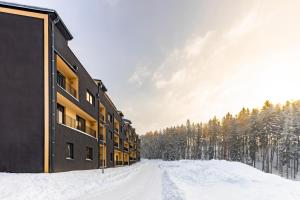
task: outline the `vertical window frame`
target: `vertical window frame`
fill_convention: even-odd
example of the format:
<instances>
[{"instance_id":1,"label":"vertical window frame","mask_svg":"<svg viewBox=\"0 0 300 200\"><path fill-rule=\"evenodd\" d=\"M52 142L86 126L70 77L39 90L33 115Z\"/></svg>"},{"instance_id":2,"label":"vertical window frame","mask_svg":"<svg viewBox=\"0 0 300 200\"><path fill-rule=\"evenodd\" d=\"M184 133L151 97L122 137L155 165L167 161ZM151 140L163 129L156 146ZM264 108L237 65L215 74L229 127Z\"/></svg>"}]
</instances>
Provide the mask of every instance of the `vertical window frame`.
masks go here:
<instances>
[{"instance_id":1,"label":"vertical window frame","mask_svg":"<svg viewBox=\"0 0 300 200\"><path fill-rule=\"evenodd\" d=\"M76 115L76 120L77 126L76 124L77 129L81 131L86 132L86 120L78 115Z\"/></svg>"},{"instance_id":2,"label":"vertical window frame","mask_svg":"<svg viewBox=\"0 0 300 200\"><path fill-rule=\"evenodd\" d=\"M66 87L66 78L65 77L61 72L57 71L57 84L61 87L65 89Z\"/></svg>"},{"instance_id":3,"label":"vertical window frame","mask_svg":"<svg viewBox=\"0 0 300 200\"><path fill-rule=\"evenodd\" d=\"M66 121L65 116L65 107L59 104L57 104L57 122L60 124L65 124L65 119ZM60 119L60 114L62 114L62 119Z\"/></svg>"},{"instance_id":4,"label":"vertical window frame","mask_svg":"<svg viewBox=\"0 0 300 200\"><path fill-rule=\"evenodd\" d=\"M91 161L93 160L93 148L92 147L88 147L87 145L86 150L86 160Z\"/></svg>"},{"instance_id":5,"label":"vertical window frame","mask_svg":"<svg viewBox=\"0 0 300 200\"><path fill-rule=\"evenodd\" d=\"M66 145L66 159L70 160L74 160L74 144L70 142L67 142Z\"/></svg>"},{"instance_id":6,"label":"vertical window frame","mask_svg":"<svg viewBox=\"0 0 300 200\"><path fill-rule=\"evenodd\" d=\"M86 90L86 101L90 104L95 107L95 96L88 90Z\"/></svg>"}]
</instances>

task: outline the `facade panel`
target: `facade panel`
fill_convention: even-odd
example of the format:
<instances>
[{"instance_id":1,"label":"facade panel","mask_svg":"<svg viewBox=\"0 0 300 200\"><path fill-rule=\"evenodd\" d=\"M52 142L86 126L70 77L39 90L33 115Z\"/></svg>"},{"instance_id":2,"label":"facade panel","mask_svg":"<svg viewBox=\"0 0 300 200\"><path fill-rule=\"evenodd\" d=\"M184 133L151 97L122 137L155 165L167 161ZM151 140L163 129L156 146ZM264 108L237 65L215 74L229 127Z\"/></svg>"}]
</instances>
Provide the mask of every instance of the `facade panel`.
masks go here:
<instances>
[{"instance_id":1,"label":"facade panel","mask_svg":"<svg viewBox=\"0 0 300 200\"><path fill-rule=\"evenodd\" d=\"M0 140L0 171L21 172L44 172L44 75L44 22L42 19L0 12L0 64L1 68L0 79L0 90L1 94L0 107L0 125L1 129Z\"/></svg>"},{"instance_id":2,"label":"facade panel","mask_svg":"<svg viewBox=\"0 0 300 200\"><path fill-rule=\"evenodd\" d=\"M55 166L54 172L58 172L74 170L81 170L94 169L98 168L98 154L99 154L97 141L95 138L86 135L76 130L73 130L61 124L57 124L56 131L57 131L56 144L55 146L56 150L56 154L54 162ZM73 155L74 153L74 159L67 158L67 144L69 143L73 144L74 150ZM92 148L93 152L93 160L87 159L87 154L86 147Z\"/></svg>"}]
</instances>

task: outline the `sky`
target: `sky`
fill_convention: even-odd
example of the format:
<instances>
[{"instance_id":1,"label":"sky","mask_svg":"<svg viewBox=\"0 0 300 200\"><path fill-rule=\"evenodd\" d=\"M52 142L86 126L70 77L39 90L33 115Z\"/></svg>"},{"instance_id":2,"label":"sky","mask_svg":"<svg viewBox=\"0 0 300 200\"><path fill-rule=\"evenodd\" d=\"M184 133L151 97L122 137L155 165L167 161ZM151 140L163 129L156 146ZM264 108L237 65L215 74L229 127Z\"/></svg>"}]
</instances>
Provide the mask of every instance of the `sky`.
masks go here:
<instances>
[{"instance_id":1,"label":"sky","mask_svg":"<svg viewBox=\"0 0 300 200\"><path fill-rule=\"evenodd\" d=\"M123 111L125 117L132 120L138 134L184 123L188 119L195 122L206 121L213 116L222 117L228 112L235 114L244 106L251 108L261 107L265 100L270 100L274 103L283 103L287 100L300 99L300 11L300 0L294 0L178 0L91 0L87 1L57 0L13 0L12 2L55 9L59 14L75 38L69 44L71 48L92 77L103 80L111 97L118 109Z\"/></svg>"}]
</instances>

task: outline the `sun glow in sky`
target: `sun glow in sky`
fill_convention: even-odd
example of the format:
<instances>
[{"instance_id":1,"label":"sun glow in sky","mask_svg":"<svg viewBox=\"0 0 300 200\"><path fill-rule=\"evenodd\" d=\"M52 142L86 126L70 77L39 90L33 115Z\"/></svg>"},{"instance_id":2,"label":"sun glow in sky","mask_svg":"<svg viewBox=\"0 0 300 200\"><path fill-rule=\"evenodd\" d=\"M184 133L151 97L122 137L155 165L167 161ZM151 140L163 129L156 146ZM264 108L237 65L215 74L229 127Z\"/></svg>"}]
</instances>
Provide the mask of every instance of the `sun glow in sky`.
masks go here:
<instances>
[{"instance_id":1,"label":"sun glow in sky","mask_svg":"<svg viewBox=\"0 0 300 200\"><path fill-rule=\"evenodd\" d=\"M186 1L176 0L154 1L142 0L91 0L88 5L85 1L55 0L47 1L29 0L15 0L20 3L52 8L57 10L74 36L74 40L69 43L71 47L92 76L103 80L109 90L109 94L119 109L123 111L127 117L133 121L139 134L173 125L179 125L190 119L195 122L206 121L215 115L222 118L228 111L236 114L243 106L251 108L261 107L265 100L269 99L274 103L283 103L287 100L300 99L300 0L243 0L239 1L227 0L194 0Z\"/></svg>"}]
</instances>

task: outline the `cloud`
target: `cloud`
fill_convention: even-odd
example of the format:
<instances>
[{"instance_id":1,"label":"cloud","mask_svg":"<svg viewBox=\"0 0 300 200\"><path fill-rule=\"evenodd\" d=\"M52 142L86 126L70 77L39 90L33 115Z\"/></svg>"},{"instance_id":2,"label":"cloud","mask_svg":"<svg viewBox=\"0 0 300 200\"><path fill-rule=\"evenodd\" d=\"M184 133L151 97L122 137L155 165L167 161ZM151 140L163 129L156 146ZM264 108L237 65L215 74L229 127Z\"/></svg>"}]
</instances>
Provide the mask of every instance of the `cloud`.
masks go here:
<instances>
[{"instance_id":1,"label":"cloud","mask_svg":"<svg viewBox=\"0 0 300 200\"><path fill-rule=\"evenodd\" d=\"M129 80L129 83L135 84L139 87L141 87L143 84L145 79L147 79L151 74L147 67L145 66L141 66L143 67L137 67L130 77L129 76L128 82Z\"/></svg>"},{"instance_id":2,"label":"cloud","mask_svg":"<svg viewBox=\"0 0 300 200\"><path fill-rule=\"evenodd\" d=\"M157 88L159 89L167 87L171 85L178 84L179 84L184 81L185 81L187 74L187 72L185 68L181 69L172 74L171 78L169 80L165 80L161 78L158 79L155 83ZM154 79L156 79L155 77L157 76L155 76Z\"/></svg>"},{"instance_id":3,"label":"cloud","mask_svg":"<svg viewBox=\"0 0 300 200\"><path fill-rule=\"evenodd\" d=\"M295 36L300 32L299 28L290 26L291 19L296 24L297 18L291 18L286 14L290 13L290 8L280 5L267 12L261 10L261 5L251 10L242 18L237 20L224 30L210 30L203 34L199 34L187 39L185 45L176 47L170 52L156 69L151 72L146 68L138 68L131 78L131 81L142 85L142 80L147 79L155 89L155 93L151 97L151 103L144 101L141 108L146 111L136 115L138 119L144 118L143 123L139 128L144 131L184 123L188 118L194 121L205 121L215 115L221 117L228 112L237 113L241 107L246 106L253 107L260 106L266 98L276 101L281 101L287 98L295 98L295 85L300 84L293 74L300 74L296 66L300 63L299 56L292 52L299 52L300 40ZM293 37L285 37L285 29L291 32ZM278 21L280 21L282 32L274 31L279 27ZM287 89L279 95L277 90L283 90ZM280 78L280 74L284 74L286 78ZM281 20L285 13L286 21ZM145 107L152 107L146 110ZM293 86L288 85L293 82Z\"/></svg>"},{"instance_id":4,"label":"cloud","mask_svg":"<svg viewBox=\"0 0 300 200\"><path fill-rule=\"evenodd\" d=\"M256 19L257 19L257 12L252 12L245 17L242 21L238 23L238 25L231 27L233 28L226 33L225 32L225 37L227 37L233 39L234 39L245 34L250 31L256 28L259 24Z\"/></svg>"}]
</instances>

